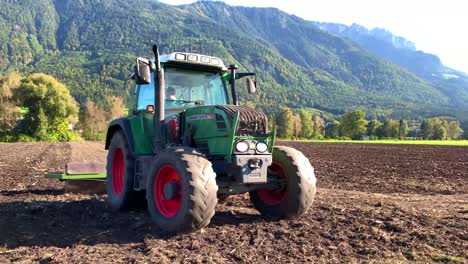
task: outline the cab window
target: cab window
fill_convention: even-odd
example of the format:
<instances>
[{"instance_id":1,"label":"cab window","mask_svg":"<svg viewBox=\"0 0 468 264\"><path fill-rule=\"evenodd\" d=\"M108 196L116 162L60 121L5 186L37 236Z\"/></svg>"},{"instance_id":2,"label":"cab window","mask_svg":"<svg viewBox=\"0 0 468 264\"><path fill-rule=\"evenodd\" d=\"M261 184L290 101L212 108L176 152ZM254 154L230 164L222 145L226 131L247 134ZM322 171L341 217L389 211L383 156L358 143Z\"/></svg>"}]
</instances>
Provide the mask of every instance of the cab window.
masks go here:
<instances>
[{"instance_id":1,"label":"cab window","mask_svg":"<svg viewBox=\"0 0 468 264\"><path fill-rule=\"evenodd\" d=\"M166 68L165 71L165 109L183 111L184 109L198 105L224 105L228 103L227 98L225 82L220 73L215 73L175 68ZM138 89L138 93L137 110L145 110L148 105L154 105L154 81L150 84L144 85L140 85ZM152 78L153 81L153 73Z\"/></svg>"},{"instance_id":2,"label":"cab window","mask_svg":"<svg viewBox=\"0 0 468 264\"><path fill-rule=\"evenodd\" d=\"M153 80L150 84L144 85L140 85L138 94L137 109L138 110L145 110L148 105L154 105L154 83Z\"/></svg>"}]
</instances>

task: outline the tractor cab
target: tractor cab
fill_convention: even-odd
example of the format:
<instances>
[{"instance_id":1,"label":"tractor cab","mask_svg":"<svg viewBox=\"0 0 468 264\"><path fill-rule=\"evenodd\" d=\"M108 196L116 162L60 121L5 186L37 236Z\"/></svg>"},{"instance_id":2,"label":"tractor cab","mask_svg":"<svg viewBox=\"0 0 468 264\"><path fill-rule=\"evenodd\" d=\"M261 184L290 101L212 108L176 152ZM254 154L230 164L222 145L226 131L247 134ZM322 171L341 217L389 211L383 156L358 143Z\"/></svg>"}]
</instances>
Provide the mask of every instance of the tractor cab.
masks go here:
<instances>
[{"instance_id":1,"label":"tractor cab","mask_svg":"<svg viewBox=\"0 0 468 264\"><path fill-rule=\"evenodd\" d=\"M224 105L233 103L229 96L226 83L230 76L222 61L218 58L190 53L182 53L178 52L160 56L160 62L164 72L164 90L165 95L164 102L165 118L184 111L189 108L206 105ZM137 84L135 91L137 95L137 99L136 110L154 110L155 94L155 81L148 84ZM154 79L153 72L150 79Z\"/></svg>"}]
</instances>

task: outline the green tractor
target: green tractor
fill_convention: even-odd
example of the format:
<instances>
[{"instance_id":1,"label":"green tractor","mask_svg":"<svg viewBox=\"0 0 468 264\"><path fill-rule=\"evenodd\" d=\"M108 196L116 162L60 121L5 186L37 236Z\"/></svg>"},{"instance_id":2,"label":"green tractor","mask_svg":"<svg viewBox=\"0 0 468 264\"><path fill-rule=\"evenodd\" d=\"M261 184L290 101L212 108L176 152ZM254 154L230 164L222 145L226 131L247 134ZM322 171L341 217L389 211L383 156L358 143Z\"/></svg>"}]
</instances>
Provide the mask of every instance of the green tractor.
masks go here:
<instances>
[{"instance_id":1,"label":"green tractor","mask_svg":"<svg viewBox=\"0 0 468 264\"><path fill-rule=\"evenodd\" d=\"M135 109L130 116L114 120L109 124L105 146L108 151L106 185L109 205L114 210L122 210L145 204L154 222L163 230L173 232L193 231L207 226L215 213L215 208L219 200L231 195L249 192L250 198L255 208L263 215L291 218L304 214L312 205L316 191L316 180L313 168L308 159L299 151L288 147L274 146L275 130L269 131L268 119L264 113L239 105L236 89L237 79L246 78L249 93L254 93L256 89L255 73L237 73L238 66L230 65L227 69L220 58L191 53L177 52L160 56L156 44L153 48L155 61L137 57L134 75L136 102Z\"/></svg>"}]
</instances>

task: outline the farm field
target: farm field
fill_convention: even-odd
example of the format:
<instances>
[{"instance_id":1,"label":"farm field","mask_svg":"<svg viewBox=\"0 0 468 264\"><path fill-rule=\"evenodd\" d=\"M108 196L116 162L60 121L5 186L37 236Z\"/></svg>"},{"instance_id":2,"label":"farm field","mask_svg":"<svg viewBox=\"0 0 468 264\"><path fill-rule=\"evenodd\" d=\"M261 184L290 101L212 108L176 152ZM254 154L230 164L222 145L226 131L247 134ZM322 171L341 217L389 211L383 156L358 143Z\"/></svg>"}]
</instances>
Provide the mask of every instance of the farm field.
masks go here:
<instances>
[{"instance_id":1,"label":"farm field","mask_svg":"<svg viewBox=\"0 0 468 264\"><path fill-rule=\"evenodd\" d=\"M321 140L296 140L300 142L317 143L341 143L364 144L386 144L419 145L430 145L453 146L468 146L468 140L403 140L393 139L371 140L350 140L328 139Z\"/></svg>"},{"instance_id":2,"label":"farm field","mask_svg":"<svg viewBox=\"0 0 468 264\"><path fill-rule=\"evenodd\" d=\"M420 262L466 263L468 259L468 147L448 146L284 142L279 144L295 147L308 156L316 170L318 189L316 200L311 211L299 220L278 220L261 217L251 206L247 196L232 197L224 204L219 204L211 224L202 231L169 237L153 226L145 209L114 214L108 207L105 195L88 195L63 193L63 182L43 178L46 171L61 170L68 161L89 161L106 162L106 153L101 142L79 142L75 143L0 143L0 263L20 262L61 263L104 263L241 262L249 263L358 262L390 263L415 261Z\"/></svg>"}]
</instances>

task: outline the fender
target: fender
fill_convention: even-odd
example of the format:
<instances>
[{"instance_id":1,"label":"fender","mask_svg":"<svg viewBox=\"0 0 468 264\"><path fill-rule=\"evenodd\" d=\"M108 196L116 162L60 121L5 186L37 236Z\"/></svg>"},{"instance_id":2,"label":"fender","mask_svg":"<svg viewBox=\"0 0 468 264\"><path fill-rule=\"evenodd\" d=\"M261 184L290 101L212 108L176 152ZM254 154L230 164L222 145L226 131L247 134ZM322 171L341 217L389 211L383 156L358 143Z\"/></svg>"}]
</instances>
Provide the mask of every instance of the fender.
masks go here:
<instances>
[{"instance_id":1,"label":"fender","mask_svg":"<svg viewBox=\"0 0 468 264\"><path fill-rule=\"evenodd\" d=\"M134 145L132 133L129 121L127 118L119 118L114 120L109 124L106 136L105 149L108 150L109 148L110 142L113 135L116 131L121 130L122 130L127 141L129 145L132 155L134 155Z\"/></svg>"}]
</instances>

